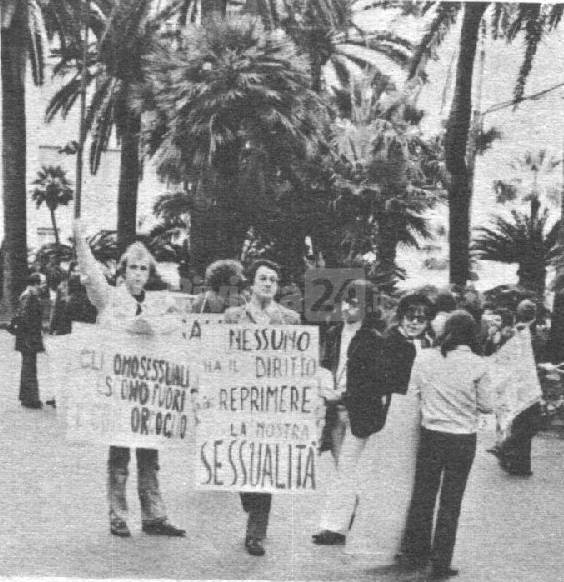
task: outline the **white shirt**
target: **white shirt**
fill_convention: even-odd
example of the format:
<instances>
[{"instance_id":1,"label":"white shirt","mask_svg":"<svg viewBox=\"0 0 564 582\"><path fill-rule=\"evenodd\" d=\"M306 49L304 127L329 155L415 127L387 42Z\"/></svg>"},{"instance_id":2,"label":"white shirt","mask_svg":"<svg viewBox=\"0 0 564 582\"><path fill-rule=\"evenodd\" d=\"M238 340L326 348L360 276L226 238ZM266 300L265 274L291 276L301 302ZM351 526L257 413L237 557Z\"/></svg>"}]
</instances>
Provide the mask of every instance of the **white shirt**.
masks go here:
<instances>
[{"instance_id":1,"label":"white shirt","mask_svg":"<svg viewBox=\"0 0 564 582\"><path fill-rule=\"evenodd\" d=\"M411 373L410 388L418 392L421 399L422 425L425 429L455 434L471 434L477 432L479 419L478 412L486 413L492 411L493 396L491 392L489 377L485 360L472 352L468 346L460 346L443 356L439 349L424 350L417 354Z\"/></svg>"},{"instance_id":2,"label":"white shirt","mask_svg":"<svg viewBox=\"0 0 564 582\"><path fill-rule=\"evenodd\" d=\"M335 386L337 391L342 392L346 389L346 377L347 355L348 350L351 341L361 326L361 322L347 323L345 321L341 334L341 338L339 360L335 380Z\"/></svg>"}]
</instances>

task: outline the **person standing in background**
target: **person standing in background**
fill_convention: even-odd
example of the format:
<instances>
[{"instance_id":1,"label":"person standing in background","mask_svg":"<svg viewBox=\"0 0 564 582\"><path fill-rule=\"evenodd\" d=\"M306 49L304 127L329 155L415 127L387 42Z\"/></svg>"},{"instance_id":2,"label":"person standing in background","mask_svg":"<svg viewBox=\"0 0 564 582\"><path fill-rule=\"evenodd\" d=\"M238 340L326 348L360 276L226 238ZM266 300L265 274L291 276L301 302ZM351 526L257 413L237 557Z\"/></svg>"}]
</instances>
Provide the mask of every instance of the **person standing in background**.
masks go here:
<instances>
[{"instance_id":1,"label":"person standing in background","mask_svg":"<svg viewBox=\"0 0 564 582\"><path fill-rule=\"evenodd\" d=\"M45 351L42 334L42 308L39 296L42 282L41 277L37 272L28 276L26 288L20 297L17 318L15 349L21 353L22 359L19 398L21 405L27 408L36 409L42 408L42 403L40 399L37 375L37 353Z\"/></svg>"}]
</instances>

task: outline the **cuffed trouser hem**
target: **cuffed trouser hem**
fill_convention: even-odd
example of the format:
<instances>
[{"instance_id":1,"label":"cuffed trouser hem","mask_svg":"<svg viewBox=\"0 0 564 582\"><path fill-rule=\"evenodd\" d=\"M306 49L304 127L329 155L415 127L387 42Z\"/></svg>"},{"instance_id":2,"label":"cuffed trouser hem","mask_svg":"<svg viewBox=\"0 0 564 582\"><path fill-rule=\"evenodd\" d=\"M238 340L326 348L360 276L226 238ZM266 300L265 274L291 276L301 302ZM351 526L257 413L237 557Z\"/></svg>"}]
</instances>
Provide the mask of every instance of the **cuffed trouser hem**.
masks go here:
<instances>
[{"instance_id":1,"label":"cuffed trouser hem","mask_svg":"<svg viewBox=\"0 0 564 582\"><path fill-rule=\"evenodd\" d=\"M143 523L159 522L166 519L166 509L161 496L157 476L158 468L158 450L148 449L137 448L136 452L138 479L138 494L141 505L141 516ZM107 493L110 514L111 518L115 517L127 521L128 509L126 495L126 486L129 473L130 449L126 447L111 446L109 451L108 468Z\"/></svg>"},{"instance_id":2,"label":"cuffed trouser hem","mask_svg":"<svg viewBox=\"0 0 564 582\"><path fill-rule=\"evenodd\" d=\"M246 529L246 538L254 538L262 541L266 536L272 499L272 495L268 493L241 493L240 495L243 508L248 514Z\"/></svg>"}]
</instances>

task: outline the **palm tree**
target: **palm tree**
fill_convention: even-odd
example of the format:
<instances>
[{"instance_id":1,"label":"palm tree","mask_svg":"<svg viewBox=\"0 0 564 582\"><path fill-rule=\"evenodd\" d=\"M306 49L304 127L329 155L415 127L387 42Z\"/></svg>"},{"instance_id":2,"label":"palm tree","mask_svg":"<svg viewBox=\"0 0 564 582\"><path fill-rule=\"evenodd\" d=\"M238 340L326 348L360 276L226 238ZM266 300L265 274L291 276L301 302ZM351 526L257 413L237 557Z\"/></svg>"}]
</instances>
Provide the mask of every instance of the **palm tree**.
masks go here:
<instances>
[{"instance_id":1,"label":"palm tree","mask_svg":"<svg viewBox=\"0 0 564 582\"><path fill-rule=\"evenodd\" d=\"M79 6L82 0L60 0L54 1L42 0L0 0L1 38L2 120L3 196L4 222L3 300L7 309L11 310L17 303L19 295L25 284L27 269L26 226L26 142L25 83L27 64L29 60L34 84L41 85L44 79L44 59L47 52L47 41L57 36L62 53L77 40ZM93 1L88 21L95 32L99 32L101 8L108 0Z\"/></svg>"},{"instance_id":2,"label":"palm tree","mask_svg":"<svg viewBox=\"0 0 564 582\"><path fill-rule=\"evenodd\" d=\"M324 89L323 69L327 63L331 65L342 87L348 86L355 68L377 67L383 60L390 66L407 67L414 47L411 42L388 31L383 30L366 32L353 23L356 0L304 0L296 2L289 2L277 0L252 0L246 2L246 10L250 13L259 15L267 30L283 29L308 56L311 71L312 87L318 93Z\"/></svg>"},{"instance_id":3,"label":"palm tree","mask_svg":"<svg viewBox=\"0 0 564 582\"><path fill-rule=\"evenodd\" d=\"M95 80L95 88L91 98L85 122L86 132L91 134L90 171L95 174L99 168L102 154L107 148L114 128L121 147L120 160L120 173L118 189L118 247L122 252L127 245L135 240L138 186L141 174L140 138L141 126L141 112L131 107L136 89L143 81L142 59L151 49L151 43L158 22L149 20L150 0L119 0L114 3L103 34L96 50L90 52L88 78L89 85ZM80 71L75 70L73 76L53 97L48 106L46 115L49 122L58 112L65 116L76 101L80 88ZM62 74L68 73L68 66L59 69Z\"/></svg>"},{"instance_id":4,"label":"palm tree","mask_svg":"<svg viewBox=\"0 0 564 582\"><path fill-rule=\"evenodd\" d=\"M536 292L542 298L545 290L546 270L554 258L559 226L559 222L548 228L550 213L546 208L532 217L515 210L511 211L512 218L509 220L501 216L493 217L491 227L479 227L474 230L478 233L471 248L479 259L497 261L509 264L518 263L518 270L519 286Z\"/></svg>"},{"instance_id":5,"label":"palm tree","mask_svg":"<svg viewBox=\"0 0 564 582\"><path fill-rule=\"evenodd\" d=\"M293 161L306 158L320 141L324 109L317 95L310 90L307 63L289 40L278 34L266 32L257 20L247 17L212 19L204 27L188 26L176 40L176 50L172 53L169 41L164 40L159 51L147 58L147 72L150 84L154 123L147 136L149 153L154 155L160 176L179 183L191 184L195 193L191 229L194 256L202 267L215 258L238 256L250 227L263 219L271 201L270 186L288 176ZM251 173L256 182L251 194L244 184L244 177Z\"/></svg>"},{"instance_id":6,"label":"palm tree","mask_svg":"<svg viewBox=\"0 0 564 582\"><path fill-rule=\"evenodd\" d=\"M73 198L73 191L71 187L65 171L59 166L42 166L41 170L37 172L37 177L32 184L36 186L32 192L32 198L36 203L36 207L39 209L44 202L50 212L52 225L54 232L56 246L58 247L60 243L55 213L57 209L60 205L67 205Z\"/></svg>"},{"instance_id":7,"label":"palm tree","mask_svg":"<svg viewBox=\"0 0 564 582\"><path fill-rule=\"evenodd\" d=\"M445 135L446 166L451 178L449 186L449 210L450 278L452 283L464 286L470 275L469 249L470 235L470 204L472 193L471 175L466 159L472 107L472 83L476 50L481 22L490 3L484 2L463 2L464 10L457 65L454 92ZM564 12L564 6L523 3L515 4L493 3L491 14L491 28L495 38L504 38L509 42L513 41L523 32L525 36L525 51L514 89L514 101L517 105L523 98L527 79L532 67L537 48L543 36L555 29L558 25ZM459 10L460 4L434 3L436 14L427 31L411 65L411 76L421 71L422 64L432 48L437 46L456 17L455 11ZM427 3L426 9L433 5Z\"/></svg>"},{"instance_id":8,"label":"palm tree","mask_svg":"<svg viewBox=\"0 0 564 582\"><path fill-rule=\"evenodd\" d=\"M344 180L341 184L343 194L336 199L337 212L345 219L343 223L350 261L359 249L364 253L371 244L376 255L378 270L390 274L397 272L395 262L398 244L418 247L418 240L431 237L423 214L443 198L438 150L433 142L424 139L417 127L418 115L413 117L413 110L407 94L391 95L386 89L386 84L365 79L361 84L353 86L351 116L354 122L345 121L337 124L334 146L340 161L338 168ZM383 107L385 96L387 105Z\"/></svg>"}]
</instances>

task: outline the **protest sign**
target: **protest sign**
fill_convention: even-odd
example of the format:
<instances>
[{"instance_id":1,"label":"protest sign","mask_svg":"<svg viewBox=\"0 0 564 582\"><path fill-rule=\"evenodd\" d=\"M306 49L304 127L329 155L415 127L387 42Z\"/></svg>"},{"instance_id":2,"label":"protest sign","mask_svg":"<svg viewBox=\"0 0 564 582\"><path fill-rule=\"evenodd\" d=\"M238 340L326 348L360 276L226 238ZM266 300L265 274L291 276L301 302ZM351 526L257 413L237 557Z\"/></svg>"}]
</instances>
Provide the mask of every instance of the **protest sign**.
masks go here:
<instances>
[{"instance_id":1,"label":"protest sign","mask_svg":"<svg viewBox=\"0 0 564 582\"><path fill-rule=\"evenodd\" d=\"M206 328L205 343L213 344L213 357L204 360L200 374L197 444L198 456L196 477L198 488L205 489L283 493L310 492L318 488L317 461L317 441L319 429L318 356L318 328L309 326L278 326L274 327L213 325Z\"/></svg>"},{"instance_id":2,"label":"protest sign","mask_svg":"<svg viewBox=\"0 0 564 582\"><path fill-rule=\"evenodd\" d=\"M91 441L123 446L154 448L187 443L194 429L194 418L191 396L195 378L195 363L203 354L201 344L192 345L170 336L131 334L119 329L110 330L99 326L76 326L66 343L56 342L49 356L59 390L57 396L58 407L65 424L68 438L72 440Z\"/></svg>"},{"instance_id":3,"label":"protest sign","mask_svg":"<svg viewBox=\"0 0 564 582\"><path fill-rule=\"evenodd\" d=\"M514 336L503 345L496 354L488 359L490 364L489 373L496 396L496 416L499 442L505 440L510 434L512 421L522 412L540 400L542 392L536 369L536 365L532 348L531 334L529 328L517 330Z\"/></svg>"}]
</instances>

